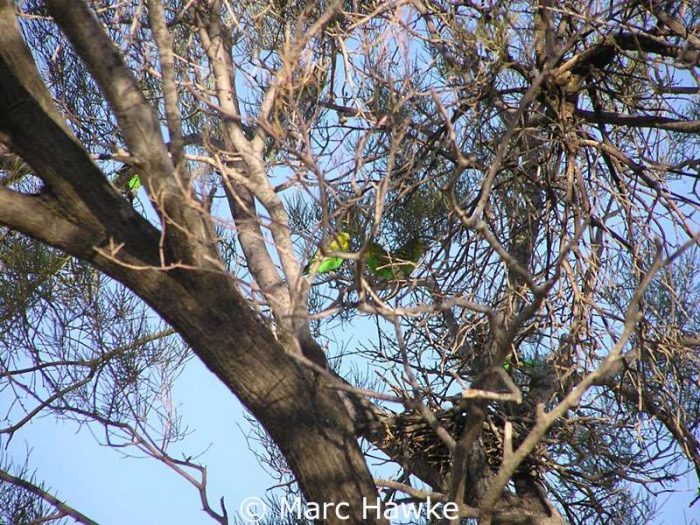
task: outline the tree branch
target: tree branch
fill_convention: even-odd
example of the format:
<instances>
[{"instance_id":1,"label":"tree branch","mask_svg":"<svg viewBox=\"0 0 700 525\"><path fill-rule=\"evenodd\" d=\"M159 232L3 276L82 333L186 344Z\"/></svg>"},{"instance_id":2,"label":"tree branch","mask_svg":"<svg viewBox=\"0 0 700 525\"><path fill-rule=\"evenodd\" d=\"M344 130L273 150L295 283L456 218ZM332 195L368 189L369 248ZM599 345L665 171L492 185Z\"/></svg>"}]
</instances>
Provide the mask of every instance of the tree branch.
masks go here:
<instances>
[{"instance_id":1,"label":"tree branch","mask_svg":"<svg viewBox=\"0 0 700 525\"><path fill-rule=\"evenodd\" d=\"M23 479L19 478L8 473L8 472L0 468L0 480L16 486L33 494L53 506L65 516L71 517L79 523L86 525L99 525L99 524L70 506L62 502L40 487Z\"/></svg>"}]
</instances>

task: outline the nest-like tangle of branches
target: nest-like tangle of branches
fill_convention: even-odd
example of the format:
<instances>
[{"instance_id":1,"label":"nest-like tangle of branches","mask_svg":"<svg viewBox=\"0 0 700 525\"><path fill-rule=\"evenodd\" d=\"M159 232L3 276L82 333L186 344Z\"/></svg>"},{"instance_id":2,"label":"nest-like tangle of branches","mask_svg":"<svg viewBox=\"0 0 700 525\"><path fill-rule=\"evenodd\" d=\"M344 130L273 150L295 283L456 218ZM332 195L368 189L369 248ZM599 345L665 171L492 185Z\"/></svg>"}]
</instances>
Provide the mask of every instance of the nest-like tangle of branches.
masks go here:
<instances>
[{"instance_id":1,"label":"nest-like tangle of branches","mask_svg":"<svg viewBox=\"0 0 700 525\"><path fill-rule=\"evenodd\" d=\"M415 412L396 415L384 424L384 450L398 451L391 458L399 463L408 458L419 458L434 467L442 476L450 472L451 458L447 447L423 416ZM512 447L516 448L532 428L534 422L530 416L523 417L505 413L501 407L492 408L483 422L481 436L474 446L481 447L489 466L493 471L497 471L503 459L504 429L506 420L512 424ZM465 409L458 407L436 412L435 415L440 425L456 440L460 438L467 424L468 416ZM519 467L518 471L536 474L547 460L544 439Z\"/></svg>"}]
</instances>

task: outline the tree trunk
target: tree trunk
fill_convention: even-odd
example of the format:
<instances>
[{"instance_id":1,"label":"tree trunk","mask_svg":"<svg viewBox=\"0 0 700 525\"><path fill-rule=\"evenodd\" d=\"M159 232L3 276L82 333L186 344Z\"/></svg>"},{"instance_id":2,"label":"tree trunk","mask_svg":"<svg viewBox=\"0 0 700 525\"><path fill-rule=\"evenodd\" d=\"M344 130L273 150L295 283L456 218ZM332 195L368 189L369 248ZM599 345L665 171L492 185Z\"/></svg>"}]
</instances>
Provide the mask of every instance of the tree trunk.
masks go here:
<instances>
[{"instance_id":1,"label":"tree trunk","mask_svg":"<svg viewBox=\"0 0 700 525\"><path fill-rule=\"evenodd\" d=\"M377 491L353 431L353 424L336 390L321 387L314 374L298 364L277 341L266 325L256 317L229 275L206 268L173 269L172 254L180 251L162 243L161 235L112 190L106 178L68 130L54 106L19 33L11 1L0 3L0 139L20 155L46 184L38 195L23 195L0 186L0 222L90 263L134 291L179 332L209 369L232 391L261 423L283 453L308 501L333 503L348 502L349 521L329 513L327 523L362 523L362 497L375 498Z\"/></svg>"}]
</instances>

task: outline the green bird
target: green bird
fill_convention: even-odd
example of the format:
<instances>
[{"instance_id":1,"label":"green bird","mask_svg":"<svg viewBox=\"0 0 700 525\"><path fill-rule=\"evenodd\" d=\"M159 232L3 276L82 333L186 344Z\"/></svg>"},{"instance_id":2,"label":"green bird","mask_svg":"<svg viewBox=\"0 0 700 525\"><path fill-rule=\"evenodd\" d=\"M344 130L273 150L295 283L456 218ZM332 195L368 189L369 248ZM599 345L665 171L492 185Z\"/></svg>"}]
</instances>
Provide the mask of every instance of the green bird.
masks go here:
<instances>
[{"instance_id":1,"label":"green bird","mask_svg":"<svg viewBox=\"0 0 700 525\"><path fill-rule=\"evenodd\" d=\"M511 353L506 359L503 366L506 372L510 372L513 365L529 373L536 372L544 368L544 362L540 361L536 359L530 359L522 357L519 358L517 363L514 363Z\"/></svg>"},{"instance_id":2,"label":"green bird","mask_svg":"<svg viewBox=\"0 0 700 525\"><path fill-rule=\"evenodd\" d=\"M117 189L132 203L139 189L141 188L142 184L140 177L136 172L132 166L127 165L118 171L112 182Z\"/></svg>"},{"instance_id":3,"label":"green bird","mask_svg":"<svg viewBox=\"0 0 700 525\"><path fill-rule=\"evenodd\" d=\"M422 239L416 238L412 238L394 254L390 254L379 244L375 242L371 242L368 246L365 257L366 263L371 272L375 275L385 280L408 279L412 273L416 269L418 261L426 251L426 242Z\"/></svg>"},{"instance_id":4,"label":"green bird","mask_svg":"<svg viewBox=\"0 0 700 525\"><path fill-rule=\"evenodd\" d=\"M405 279L409 278L412 273L418 266L418 262L425 252L427 247L427 245L424 239L413 237L403 246L397 251L396 258L399 262L398 269L398 273L401 278Z\"/></svg>"},{"instance_id":5,"label":"green bird","mask_svg":"<svg viewBox=\"0 0 700 525\"><path fill-rule=\"evenodd\" d=\"M365 255L365 260L368 267L373 274L385 280L390 280L395 278L391 257L387 251L377 242L371 242L368 246Z\"/></svg>"},{"instance_id":6,"label":"green bird","mask_svg":"<svg viewBox=\"0 0 700 525\"><path fill-rule=\"evenodd\" d=\"M339 232L334 237L327 245L313 255L303 270L304 275L308 274L312 267L315 269L315 273L321 274L337 270L344 263L345 259L339 256L327 256L323 253L334 252L348 252L350 248L350 235L345 232Z\"/></svg>"}]
</instances>

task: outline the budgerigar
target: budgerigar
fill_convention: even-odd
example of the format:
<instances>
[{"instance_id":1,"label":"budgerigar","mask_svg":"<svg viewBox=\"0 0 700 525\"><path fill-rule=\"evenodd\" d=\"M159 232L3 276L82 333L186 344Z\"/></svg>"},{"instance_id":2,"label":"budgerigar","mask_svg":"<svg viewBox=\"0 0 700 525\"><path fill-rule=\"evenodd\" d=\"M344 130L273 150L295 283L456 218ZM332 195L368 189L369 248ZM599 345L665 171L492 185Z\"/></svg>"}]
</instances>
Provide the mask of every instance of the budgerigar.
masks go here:
<instances>
[{"instance_id":1,"label":"budgerigar","mask_svg":"<svg viewBox=\"0 0 700 525\"><path fill-rule=\"evenodd\" d=\"M404 279L409 278L412 273L417 267L418 262L425 252L427 246L424 239L413 237L407 243L398 250L395 257L394 257L398 264L397 269L397 276Z\"/></svg>"},{"instance_id":2,"label":"budgerigar","mask_svg":"<svg viewBox=\"0 0 700 525\"><path fill-rule=\"evenodd\" d=\"M365 260L368 267L373 274L385 280L390 280L394 278L394 272L391 258L388 252L377 242L371 242L368 246L365 255Z\"/></svg>"},{"instance_id":3,"label":"budgerigar","mask_svg":"<svg viewBox=\"0 0 700 525\"><path fill-rule=\"evenodd\" d=\"M313 267L316 274L321 274L337 270L344 263L345 259L339 256L334 256L324 255L324 253L341 252L348 252L350 248L350 235L346 232L339 232L334 237L323 249L316 252L311 258L303 270L303 274L308 274Z\"/></svg>"},{"instance_id":4,"label":"budgerigar","mask_svg":"<svg viewBox=\"0 0 700 525\"><path fill-rule=\"evenodd\" d=\"M378 242L371 242L368 246L365 257L367 266L373 274L385 280L406 279L410 276L417 266L417 262L424 253L427 245L423 239L416 238L412 238L394 254L389 254Z\"/></svg>"},{"instance_id":5,"label":"budgerigar","mask_svg":"<svg viewBox=\"0 0 700 525\"><path fill-rule=\"evenodd\" d=\"M140 177L131 166L126 166L118 171L112 182L117 189L132 203L142 184Z\"/></svg>"}]
</instances>

